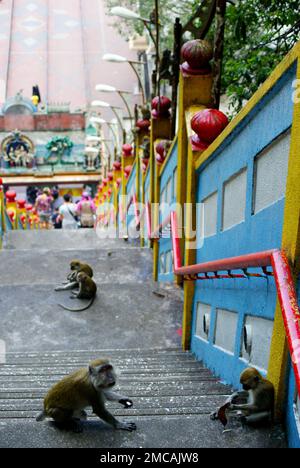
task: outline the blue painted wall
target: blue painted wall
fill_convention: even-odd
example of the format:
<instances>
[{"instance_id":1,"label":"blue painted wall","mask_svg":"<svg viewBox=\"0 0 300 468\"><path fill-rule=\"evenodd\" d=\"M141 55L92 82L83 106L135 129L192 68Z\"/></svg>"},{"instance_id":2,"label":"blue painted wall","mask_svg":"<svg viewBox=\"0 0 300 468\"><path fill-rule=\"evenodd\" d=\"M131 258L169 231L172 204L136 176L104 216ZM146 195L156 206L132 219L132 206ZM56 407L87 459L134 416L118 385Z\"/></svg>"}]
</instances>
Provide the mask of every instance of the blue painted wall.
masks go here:
<instances>
[{"instance_id":1,"label":"blue painted wall","mask_svg":"<svg viewBox=\"0 0 300 468\"><path fill-rule=\"evenodd\" d=\"M178 145L176 141L173 147L160 178L160 203L163 203L167 201L165 197L166 189L169 183L170 191L170 196L169 200L171 205L176 203L176 194L177 172L178 150ZM172 249L172 245L170 231L167 230L163 232L163 236L159 241L159 258L158 281L165 282L172 282L174 278L171 253ZM170 214L171 206L166 206L160 213L160 223ZM165 266L166 267L162 267L161 258Z\"/></svg>"},{"instance_id":2,"label":"blue painted wall","mask_svg":"<svg viewBox=\"0 0 300 468\"><path fill-rule=\"evenodd\" d=\"M292 83L295 78L296 69L293 65L281 78L271 90L237 127L200 169L197 175L197 202L200 203L212 193L218 191L217 218L217 234L205 239L202 247L197 249L197 263L276 248L280 248L281 244L284 206L284 198L253 215L252 205L254 178L254 159L263 149L267 147L279 136L290 128L293 114ZM200 281L196 282L193 317L192 340L192 352L225 381L235 387L239 387L239 376L242 369L248 365L240 357L242 342L242 332L246 314L273 320L276 301L276 291L273 279L252 279ZM247 177L245 221L225 231L222 231L222 219L224 183L244 168L247 168ZM214 346L214 339L217 307L238 313L238 320L235 335L235 347L233 355ZM197 302L202 302L211 306L212 315L208 342L195 336ZM199 225L197 236L201 237Z\"/></svg>"}]
</instances>

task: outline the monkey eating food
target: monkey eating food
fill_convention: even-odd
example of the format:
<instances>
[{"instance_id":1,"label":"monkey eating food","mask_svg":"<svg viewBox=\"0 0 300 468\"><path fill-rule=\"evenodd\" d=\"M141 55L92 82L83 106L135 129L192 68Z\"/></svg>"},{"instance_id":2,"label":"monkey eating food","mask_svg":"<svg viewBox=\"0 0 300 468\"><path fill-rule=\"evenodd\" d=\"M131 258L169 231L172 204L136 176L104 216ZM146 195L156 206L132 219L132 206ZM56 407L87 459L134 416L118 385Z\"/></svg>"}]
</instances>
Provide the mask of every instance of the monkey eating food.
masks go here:
<instances>
[{"instance_id":1,"label":"monkey eating food","mask_svg":"<svg viewBox=\"0 0 300 468\"><path fill-rule=\"evenodd\" d=\"M58 428L72 430L75 432L82 432L82 419L86 419L85 408L92 407L94 413L101 419L112 426L116 429L125 430L130 432L136 430L136 425L131 422L120 422L114 416L109 413L105 407L105 400L117 401L126 408L132 407L133 403L128 397L117 394L109 390L116 384L116 376L113 367L108 360L99 359L90 363L89 368L82 368L64 378L50 389L44 400L44 410L37 416L36 420L41 421L47 418L52 418L55 422Z\"/></svg>"},{"instance_id":2,"label":"monkey eating food","mask_svg":"<svg viewBox=\"0 0 300 468\"><path fill-rule=\"evenodd\" d=\"M273 384L262 376L258 370L252 367L246 369L241 373L240 382L243 387L243 391L237 392L227 399L224 405L211 415L211 419L218 419L222 422L224 426L227 424L227 415L233 414L233 412L240 414L243 422L250 424L273 420L274 403L275 393Z\"/></svg>"},{"instance_id":3,"label":"monkey eating food","mask_svg":"<svg viewBox=\"0 0 300 468\"><path fill-rule=\"evenodd\" d=\"M89 265L78 260L72 260L70 263L70 270L71 270L68 276L67 277L67 282L62 286L55 288L55 291L62 291L76 289L74 288L78 287L77 274L82 272L84 273L91 278L93 277L93 270Z\"/></svg>"},{"instance_id":4,"label":"monkey eating food","mask_svg":"<svg viewBox=\"0 0 300 468\"><path fill-rule=\"evenodd\" d=\"M75 299L75 298L80 299L90 299L89 303L85 306L81 308L70 308L60 303L59 306L66 310L73 312L80 312L86 310L91 307L95 299L97 291L97 286L95 282L88 275L83 272L79 272L76 276L76 283L79 287L79 291L72 291L73 296L70 298Z\"/></svg>"}]
</instances>

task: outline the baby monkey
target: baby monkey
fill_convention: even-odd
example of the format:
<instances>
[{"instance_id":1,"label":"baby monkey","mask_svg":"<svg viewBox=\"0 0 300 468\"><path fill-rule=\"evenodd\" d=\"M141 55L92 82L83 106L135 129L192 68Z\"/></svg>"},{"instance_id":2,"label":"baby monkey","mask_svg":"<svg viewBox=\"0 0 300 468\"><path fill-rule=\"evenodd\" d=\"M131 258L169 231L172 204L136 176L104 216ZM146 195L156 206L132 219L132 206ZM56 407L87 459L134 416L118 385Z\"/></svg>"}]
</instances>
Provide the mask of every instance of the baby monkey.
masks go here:
<instances>
[{"instance_id":1,"label":"baby monkey","mask_svg":"<svg viewBox=\"0 0 300 468\"><path fill-rule=\"evenodd\" d=\"M78 260L72 260L70 264L70 270L71 270L68 276L67 277L67 282L62 286L55 288L55 291L59 291L70 290L74 289L78 287L77 274L81 272L85 273L87 275L91 278L93 277L93 271L91 267L87 264L83 263Z\"/></svg>"},{"instance_id":2,"label":"baby monkey","mask_svg":"<svg viewBox=\"0 0 300 468\"><path fill-rule=\"evenodd\" d=\"M78 312L86 310L91 307L95 299L97 291L97 285L87 274L83 272L79 272L76 276L76 286L80 286L78 291L72 291L73 296L70 297L73 299L90 299L89 303L85 306L81 308L70 308L60 303L59 306L66 310L74 312Z\"/></svg>"},{"instance_id":3,"label":"baby monkey","mask_svg":"<svg viewBox=\"0 0 300 468\"><path fill-rule=\"evenodd\" d=\"M82 368L64 378L50 389L44 400L44 409L36 419L37 421L41 421L48 417L54 420L58 428L82 432L83 428L82 424L82 420L87 418L84 408L91 407L94 413L101 419L115 428L128 431L136 430L136 426L134 423L118 421L114 416L109 413L105 407L105 400L117 401L126 408L132 407L133 403L128 397L117 394L109 390L116 384L116 376L112 365L105 359L99 359L90 363L89 368Z\"/></svg>"}]
</instances>

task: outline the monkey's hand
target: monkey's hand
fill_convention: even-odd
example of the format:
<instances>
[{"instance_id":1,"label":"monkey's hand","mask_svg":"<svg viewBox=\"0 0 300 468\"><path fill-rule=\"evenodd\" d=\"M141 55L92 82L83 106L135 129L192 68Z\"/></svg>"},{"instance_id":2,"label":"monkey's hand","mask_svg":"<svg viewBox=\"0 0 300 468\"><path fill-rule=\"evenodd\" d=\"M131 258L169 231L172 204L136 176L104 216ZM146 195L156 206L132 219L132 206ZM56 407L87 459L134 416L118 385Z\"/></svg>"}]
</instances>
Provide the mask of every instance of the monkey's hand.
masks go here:
<instances>
[{"instance_id":1,"label":"monkey's hand","mask_svg":"<svg viewBox=\"0 0 300 468\"><path fill-rule=\"evenodd\" d=\"M125 422L120 422L118 421L115 427L115 429L124 430L131 432L137 429L136 425L135 423Z\"/></svg>"},{"instance_id":2,"label":"monkey's hand","mask_svg":"<svg viewBox=\"0 0 300 468\"><path fill-rule=\"evenodd\" d=\"M125 398L123 398L119 400L119 403L123 405L125 409L130 408L133 406L133 402L129 399Z\"/></svg>"}]
</instances>

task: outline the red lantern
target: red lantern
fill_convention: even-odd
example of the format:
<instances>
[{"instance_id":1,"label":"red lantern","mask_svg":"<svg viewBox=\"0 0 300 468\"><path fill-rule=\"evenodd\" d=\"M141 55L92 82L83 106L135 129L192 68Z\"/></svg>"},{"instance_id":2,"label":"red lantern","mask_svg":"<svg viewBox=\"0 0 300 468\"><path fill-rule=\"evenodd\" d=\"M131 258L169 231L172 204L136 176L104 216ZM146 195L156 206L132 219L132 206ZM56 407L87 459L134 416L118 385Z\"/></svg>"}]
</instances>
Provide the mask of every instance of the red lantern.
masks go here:
<instances>
[{"instance_id":1,"label":"red lantern","mask_svg":"<svg viewBox=\"0 0 300 468\"><path fill-rule=\"evenodd\" d=\"M103 180L103 186L106 187L108 183L108 179L106 178L104 179Z\"/></svg>"},{"instance_id":2,"label":"red lantern","mask_svg":"<svg viewBox=\"0 0 300 468\"><path fill-rule=\"evenodd\" d=\"M32 211L33 207L31 204L26 204L25 207L26 211L28 212Z\"/></svg>"},{"instance_id":3,"label":"red lantern","mask_svg":"<svg viewBox=\"0 0 300 468\"><path fill-rule=\"evenodd\" d=\"M187 42L182 46L181 53L184 62L181 66L182 74L193 75L197 75L206 74L210 73L211 69L209 63L213 56L213 50L212 46L208 41L199 39L195 39Z\"/></svg>"},{"instance_id":4,"label":"red lantern","mask_svg":"<svg viewBox=\"0 0 300 468\"><path fill-rule=\"evenodd\" d=\"M111 172L108 173L108 178L109 182L113 181L113 173Z\"/></svg>"},{"instance_id":5,"label":"red lantern","mask_svg":"<svg viewBox=\"0 0 300 468\"><path fill-rule=\"evenodd\" d=\"M148 131L150 127L151 123L150 120L146 119L141 119L136 122L136 127L140 130L144 131Z\"/></svg>"},{"instance_id":6,"label":"red lantern","mask_svg":"<svg viewBox=\"0 0 300 468\"><path fill-rule=\"evenodd\" d=\"M20 217L21 223L24 224L25 224L26 220L26 215L22 214Z\"/></svg>"},{"instance_id":7,"label":"red lantern","mask_svg":"<svg viewBox=\"0 0 300 468\"><path fill-rule=\"evenodd\" d=\"M151 104L152 108L152 117L155 118L166 118L170 116L170 112L169 111L171 107L171 103L170 99L164 96L158 97L158 96L153 99Z\"/></svg>"},{"instance_id":8,"label":"red lantern","mask_svg":"<svg viewBox=\"0 0 300 468\"><path fill-rule=\"evenodd\" d=\"M112 189L109 189L107 193L108 193L108 196L111 196L112 194Z\"/></svg>"},{"instance_id":9,"label":"red lantern","mask_svg":"<svg viewBox=\"0 0 300 468\"><path fill-rule=\"evenodd\" d=\"M122 147L123 155L125 157L131 157L132 155L133 149L132 145L128 144L124 144Z\"/></svg>"},{"instance_id":10,"label":"red lantern","mask_svg":"<svg viewBox=\"0 0 300 468\"><path fill-rule=\"evenodd\" d=\"M5 195L7 202L12 203L16 202L15 201L16 196L16 192L14 191L7 191Z\"/></svg>"},{"instance_id":11,"label":"red lantern","mask_svg":"<svg viewBox=\"0 0 300 468\"><path fill-rule=\"evenodd\" d=\"M228 124L228 119L226 115L220 111L216 109L206 109L196 113L193 117L191 121L191 127L197 135L193 135L191 138L194 150L203 150L207 148L220 134Z\"/></svg>"}]
</instances>

